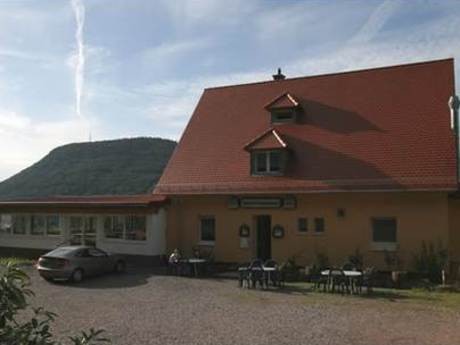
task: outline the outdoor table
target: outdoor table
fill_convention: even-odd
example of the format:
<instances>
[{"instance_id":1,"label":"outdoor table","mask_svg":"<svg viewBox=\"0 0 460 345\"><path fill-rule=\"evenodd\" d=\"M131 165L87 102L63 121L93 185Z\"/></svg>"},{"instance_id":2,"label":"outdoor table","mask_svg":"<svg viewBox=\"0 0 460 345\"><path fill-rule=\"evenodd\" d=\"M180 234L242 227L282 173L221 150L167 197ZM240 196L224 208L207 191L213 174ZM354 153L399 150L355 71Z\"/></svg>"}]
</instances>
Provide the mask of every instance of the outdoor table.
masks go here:
<instances>
[{"instance_id":1,"label":"outdoor table","mask_svg":"<svg viewBox=\"0 0 460 345\"><path fill-rule=\"evenodd\" d=\"M348 270L333 270L332 276L333 275L338 275L342 273L342 271L344 275L347 279L348 278L351 288L351 293L353 293L354 285L354 280L362 276L363 275L362 272L358 271ZM330 272L330 270L323 270L325 271L321 271L321 275L325 276L329 276ZM341 272L339 273L334 273L334 271Z\"/></svg>"},{"instance_id":2,"label":"outdoor table","mask_svg":"<svg viewBox=\"0 0 460 345\"><path fill-rule=\"evenodd\" d=\"M354 278L362 276L362 272L358 271L346 270L340 272L343 272L345 276ZM321 272L322 275L327 276L329 275L329 270L325 270ZM334 276L334 273L333 274Z\"/></svg>"},{"instance_id":3,"label":"outdoor table","mask_svg":"<svg viewBox=\"0 0 460 345\"><path fill-rule=\"evenodd\" d=\"M267 276L266 283L268 288L268 285L271 280L271 274L277 270L277 268L273 267L267 267L263 266L262 269Z\"/></svg>"},{"instance_id":4,"label":"outdoor table","mask_svg":"<svg viewBox=\"0 0 460 345\"><path fill-rule=\"evenodd\" d=\"M195 277L198 277L198 273L197 264L202 264L206 262L206 260L205 259L195 258L191 258L186 261L193 266L194 274Z\"/></svg>"}]
</instances>

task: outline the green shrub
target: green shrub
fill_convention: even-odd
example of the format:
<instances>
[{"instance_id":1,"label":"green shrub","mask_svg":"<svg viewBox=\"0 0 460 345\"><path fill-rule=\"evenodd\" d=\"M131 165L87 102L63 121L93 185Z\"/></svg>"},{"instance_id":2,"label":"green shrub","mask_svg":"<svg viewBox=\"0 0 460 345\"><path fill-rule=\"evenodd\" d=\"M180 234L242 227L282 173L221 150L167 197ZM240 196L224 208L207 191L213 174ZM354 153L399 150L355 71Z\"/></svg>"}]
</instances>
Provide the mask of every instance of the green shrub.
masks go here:
<instances>
[{"instance_id":1,"label":"green shrub","mask_svg":"<svg viewBox=\"0 0 460 345\"><path fill-rule=\"evenodd\" d=\"M419 251L413 255L414 265L415 271L422 274L426 275L429 280L434 283L439 283L442 281L442 277L441 272L446 267L448 259L448 251L443 246L441 242L438 242L437 248L431 241L427 244L424 240Z\"/></svg>"},{"instance_id":2,"label":"green shrub","mask_svg":"<svg viewBox=\"0 0 460 345\"><path fill-rule=\"evenodd\" d=\"M65 345L63 343L53 340L53 336L50 330L51 324L57 315L42 308L31 308L28 302L28 298L33 296L33 291L29 289L29 279L26 273L12 263L8 263L5 265L0 265L0 344L17 345ZM77 336L69 337L70 344L77 345L97 345L111 342L102 336L104 330L98 330L90 329L89 333L83 332ZM18 313L29 309L32 309L33 315L31 320L21 321L17 318Z\"/></svg>"}]
</instances>

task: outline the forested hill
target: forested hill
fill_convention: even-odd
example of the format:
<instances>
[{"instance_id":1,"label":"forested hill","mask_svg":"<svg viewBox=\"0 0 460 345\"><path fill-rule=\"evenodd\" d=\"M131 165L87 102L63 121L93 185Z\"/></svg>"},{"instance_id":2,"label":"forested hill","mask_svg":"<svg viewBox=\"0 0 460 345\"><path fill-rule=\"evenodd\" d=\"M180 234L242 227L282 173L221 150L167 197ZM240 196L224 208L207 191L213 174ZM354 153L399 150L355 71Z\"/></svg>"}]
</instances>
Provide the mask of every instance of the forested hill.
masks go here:
<instances>
[{"instance_id":1,"label":"forested hill","mask_svg":"<svg viewBox=\"0 0 460 345\"><path fill-rule=\"evenodd\" d=\"M175 141L157 138L144 138L139 138L69 144L57 148L53 150L41 160L10 178L0 183L0 199L11 199L45 197L61 195L83 196L94 195L125 195L146 193L152 190L162 173L176 145Z\"/></svg>"}]
</instances>

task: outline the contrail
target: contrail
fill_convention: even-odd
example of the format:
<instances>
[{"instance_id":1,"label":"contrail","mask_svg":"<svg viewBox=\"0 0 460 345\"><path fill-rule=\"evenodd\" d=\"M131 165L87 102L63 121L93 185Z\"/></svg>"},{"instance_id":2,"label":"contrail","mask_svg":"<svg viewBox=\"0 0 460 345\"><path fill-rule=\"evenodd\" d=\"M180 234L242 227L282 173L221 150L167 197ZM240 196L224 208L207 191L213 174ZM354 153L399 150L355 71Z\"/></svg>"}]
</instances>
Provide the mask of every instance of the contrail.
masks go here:
<instances>
[{"instance_id":1,"label":"contrail","mask_svg":"<svg viewBox=\"0 0 460 345\"><path fill-rule=\"evenodd\" d=\"M76 113L78 117L82 117L81 107L82 99L82 95L84 84L84 73L85 57L84 52L83 31L85 19L85 8L82 0L71 0L71 4L74 12L77 25L75 35L77 46L74 63L75 85L75 93L76 101L75 105Z\"/></svg>"}]
</instances>

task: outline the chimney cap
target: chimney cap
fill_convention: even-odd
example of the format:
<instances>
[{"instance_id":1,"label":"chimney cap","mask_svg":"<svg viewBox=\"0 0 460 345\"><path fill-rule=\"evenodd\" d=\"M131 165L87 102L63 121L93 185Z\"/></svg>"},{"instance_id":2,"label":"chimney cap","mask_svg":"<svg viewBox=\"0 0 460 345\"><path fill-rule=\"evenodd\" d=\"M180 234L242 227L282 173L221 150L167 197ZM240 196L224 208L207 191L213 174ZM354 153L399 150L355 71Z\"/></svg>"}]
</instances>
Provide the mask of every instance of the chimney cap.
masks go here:
<instances>
[{"instance_id":1,"label":"chimney cap","mask_svg":"<svg viewBox=\"0 0 460 345\"><path fill-rule=\"evenodd\" d=\"M273 80L283 80L287 77L285 75L281 73L281 68L278 68L277 72L278 73L273 75Z\"/></svg>"}]
</instances>

